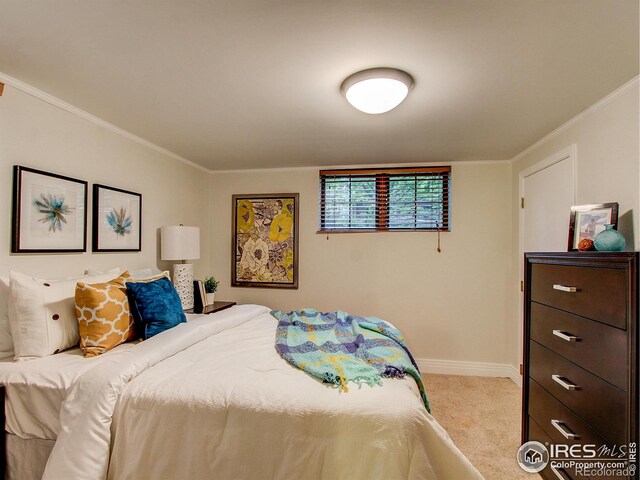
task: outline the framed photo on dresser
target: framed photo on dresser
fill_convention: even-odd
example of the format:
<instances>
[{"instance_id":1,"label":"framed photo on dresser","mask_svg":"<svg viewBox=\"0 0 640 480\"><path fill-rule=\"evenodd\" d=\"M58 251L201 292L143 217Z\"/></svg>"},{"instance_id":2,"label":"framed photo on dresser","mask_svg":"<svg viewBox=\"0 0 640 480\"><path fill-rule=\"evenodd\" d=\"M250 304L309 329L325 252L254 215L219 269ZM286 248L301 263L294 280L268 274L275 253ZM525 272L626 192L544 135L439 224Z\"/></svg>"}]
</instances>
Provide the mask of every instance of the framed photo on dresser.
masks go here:
<instances>
[{"instance_id":1,"label":"framed photo on dresser","mask_svg":"<svg viewBox=\"0 0 640 480\"><path fill-rule=\"evenodd\" d=\"M617 228L618 216L618 203L608 203L574 206L571 207L569 234L568 243L568 251L573 251L578 250L578 244L583 240L587 239L593 241L598 234L605 229L605 225L610 224Z\"/></svg>"}]
</instances>

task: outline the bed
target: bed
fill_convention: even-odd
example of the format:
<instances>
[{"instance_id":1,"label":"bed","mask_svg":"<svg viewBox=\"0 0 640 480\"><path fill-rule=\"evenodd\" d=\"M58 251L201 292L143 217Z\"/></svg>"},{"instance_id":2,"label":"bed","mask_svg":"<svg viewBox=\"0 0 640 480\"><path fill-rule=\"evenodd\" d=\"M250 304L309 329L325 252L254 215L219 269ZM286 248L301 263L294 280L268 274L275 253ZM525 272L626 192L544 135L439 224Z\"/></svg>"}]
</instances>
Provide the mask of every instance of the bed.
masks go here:
<instances>
[{"instance_id":1,"label":"bed","mask_svg":"<svg viewBox=\"0 0 640 480\"><path fill-rule=\"evenodd\" d=\"M382 387L351 388L348 394L339 392L286 363L273 348L277 322L264 306L242 305L209 315L190 315L187 322L138 344L126 343L98 357L85 360L78 351L70 350L59 354L19 364L0 362L0 380L6 387L9 478L34 478L44 470L44 479L156 479L160 478L279 479L301 478L328 479L477 479L482 478L425 408L413 379L384 379ZM29 468L18 465L20 457L29 459Z\"/></svg>"}]
</instances>

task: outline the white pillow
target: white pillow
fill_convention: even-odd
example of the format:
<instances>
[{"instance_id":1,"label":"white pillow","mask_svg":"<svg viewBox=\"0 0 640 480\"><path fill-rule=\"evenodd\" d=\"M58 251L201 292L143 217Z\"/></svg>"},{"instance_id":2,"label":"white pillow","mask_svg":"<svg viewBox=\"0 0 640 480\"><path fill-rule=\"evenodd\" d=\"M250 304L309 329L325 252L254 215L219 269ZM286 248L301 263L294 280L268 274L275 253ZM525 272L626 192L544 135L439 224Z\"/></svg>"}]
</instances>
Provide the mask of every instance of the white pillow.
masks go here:
<instances>
[{"instance_id":1,"label":"white pillow","mask_svg":"<svg viewBox=\"0 0 640 480\"><path fill-rule=\"evenodd\" d=\"M133 280L138 280L147 279L161 273L157 268L150 267L142 269L134 270L127 270ZM93 275L112 272L106 272L90 269L86 270L86 275Z\"/></svg>"},{"instance_id":2,"label":"white pillow","mask_svg":"<svg viewBox=\"0 0 640 480\"><path fill-rule=\"evenodd\" d=\"M152 277L155 273L159 273L159 271L157 272L153 272L155 271L151 268L147 268L145 269L133 270L129 270L130 275L133 280L137 280L146 279Z\"/></svg>"},{"instance_id":3,"label":"white pillow","mask_svg":"<svg viewBox=\"0 0 640 480\"><path fill-rule=\"evenodd\" d=\"M79 344L78 324L75 312L75 288L78 281L86 283L98 283L107 282L119 276L120 269L114 269L100 275L85 276L74 279L54 280L45 280L11 271L10 278L11 299L14 307L8 310L16 361L47 356L75 346Z\"/></svg>"},{"instance_id":4,"label":"white pillow","mask_svg":"<svg viewBox=\"0 0 640 480\"><path fill-rule=\"evenodd\" d=\"M6 277L0 277L0 359L14 356L13 340L11 335L9 319L10 287L10 280Z\"/></svg>"},{"instance_id":5,"label":"white pillow","mask_svg":"<svg viewBox=\"0 0 640 480\"><path fill-rule=\"evenodd\" d=\"M122 271L119 266L114 268L106 271L90 269L85 270L85 275L92 276L100 275L110 273L118 272L122 272Z\"/></svg>"}]
</instances>

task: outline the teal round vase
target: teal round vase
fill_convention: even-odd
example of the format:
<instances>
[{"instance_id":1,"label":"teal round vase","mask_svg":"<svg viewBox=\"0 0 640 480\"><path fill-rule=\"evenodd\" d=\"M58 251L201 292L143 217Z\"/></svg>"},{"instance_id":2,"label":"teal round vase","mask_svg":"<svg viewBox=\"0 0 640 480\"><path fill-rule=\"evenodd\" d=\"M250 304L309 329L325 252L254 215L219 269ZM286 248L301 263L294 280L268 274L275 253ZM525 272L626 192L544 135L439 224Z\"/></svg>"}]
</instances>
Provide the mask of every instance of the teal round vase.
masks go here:
<instances>
[{"instance_id":1,"label":"teal round vase","mask_svg":"<svg viewBox=\"0 0 640 480\"><path fill-rule=\"evenodd\" d=\"M618 231L614 229L612 224L606 224L604 230L597 235L594 240L594 244L597 251L622 251L625 247L626 241L623 235Z\"/></svg>"}]
</instances>

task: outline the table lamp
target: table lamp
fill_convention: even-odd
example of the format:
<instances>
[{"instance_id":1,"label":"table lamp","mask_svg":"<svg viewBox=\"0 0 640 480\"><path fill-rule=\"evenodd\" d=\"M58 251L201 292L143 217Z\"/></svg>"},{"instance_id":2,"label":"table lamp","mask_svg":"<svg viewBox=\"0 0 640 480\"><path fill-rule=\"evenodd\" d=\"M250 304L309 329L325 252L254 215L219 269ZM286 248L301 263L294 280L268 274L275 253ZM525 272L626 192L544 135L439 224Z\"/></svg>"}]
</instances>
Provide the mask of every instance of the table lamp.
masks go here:
<instances>
[{"instance_id":1,"label":"table lamp","mask_svg":"<svg viewBox=\"0 0 640 480\"><path fill-rule=\"evenodd\" d=\"M199 259L200 255L200 246L199 227L186 226L182 225L176 226L161 226L161 259L171 261L179 260L183 263L173 264L173 282L182 304L183 309L188 309L193 308L194 304L193 275L193 264L186 263L186 260Z\"/></svg>"}]
</instances>

